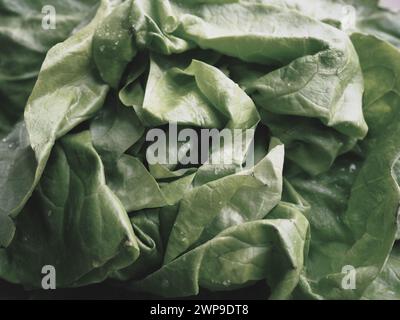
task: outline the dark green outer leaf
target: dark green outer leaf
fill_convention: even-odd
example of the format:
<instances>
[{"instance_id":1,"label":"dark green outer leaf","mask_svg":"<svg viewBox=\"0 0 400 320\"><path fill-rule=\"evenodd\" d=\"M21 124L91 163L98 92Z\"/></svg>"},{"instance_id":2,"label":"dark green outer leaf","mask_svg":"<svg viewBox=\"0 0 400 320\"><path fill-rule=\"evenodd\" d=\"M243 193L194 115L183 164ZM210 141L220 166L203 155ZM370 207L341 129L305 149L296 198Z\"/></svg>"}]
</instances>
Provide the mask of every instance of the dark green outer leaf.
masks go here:
<instances>
[{"instance_id":1,"label":"dark green outer leaf","mask_svg":"<svg viewBox=\"0 0 400 320\"><path fill-rule=\"evenodd\" d=\"M64 42L57 45L50 50L43 65L36 84L30 97L25 112L25 123L28 137L21 137L22 141L29 141L34 152L37 166L33 175L31 171L35 165L31 161L26 168L13 175L12 165L5 164L6 171L2 174L0 183L1 189L8 189L13 192L14 196L8 199L1 199L4 203L0 203L0 207L4 208L0 219L10 225L6 220L7 216L15 217L21 210L33 191L41 176L55 140L83 121L91 117L103 104L108 87L99 81L91 57L91 43L94 31L98 23L110 8L108 1L103 1L96 16L91 23ZM2 236L2 246L6 246L11 240L11 228L2 231L9 236ZM22 189L13 185L12 180L18 180L26 187Z\"/></svg>"},{"instance_id":2,"label":"dark green outer leaf","mask_svg":"<svg viewBox=\"0 0 400 320\"><path fill-rule=\"evenodd\" d=\"M120 201L105 184L104 168L98 155L91 144L89 131L76 135L66 136L57 143L51 155L37 190L18 218L18 226L15 237L7 249L0 249L0 276L7 280L35 287L41 287L42 267L50 264L56 268L56 280L59 287L83 285L104 280L109 274L132 263L139 255L138 245L127 215Z\"/></svg>"},{"instance_id":3,"label":"dark green outer leaf","mask_svg":"<svg viewBox=\"0 0 400 320\"><path fill-rule=\"evenodd\" d=\"M50 2L39 0L34 1L28 0L11 1L7 0L0 0L0 45L2 49L0 53L0 111L13 124L21 118L27 100L33 88L42 63L48 50L56 44L64 40L90 21L100 1L96 0L54 0ZM52 5L56 11L56 29L45 30L42 26L42 19L46 18L42 10L47 5ZM10 127L0 122L0 133L9 131Z\"/></svg>"},{"instance_id":4,"label":"dark green outer leaf","mask_svg":"<svg viewBox=\"0 0 400 320\"><path fill-rule=\"evenodd\" d=\"M366 90L364 99L366 119L371 130L364 144L366 150L362 164L348 160L341 167L357 173L353 185L351 181L345 183L335 182L341 169L334 167L328 175L309 181L295 178L291 180L305 198L311 204L312 226L321 232L321 237L312 239L306 272L300 287L309 296L335 299L360 298L364 291L378 275L389 255L395 239L397 228L397 216L400 199L400 189L393 169L400 157L400 127L398 121L400 106L400 58L399 50L374 37L354 34L352 39L359 54L365 78ZM329 202L342 204L334 214L338 217L335 222L341 232L330 236L315 224L318 218L328 219L326 208L332 208ZM344 275L341 271L346 264L356 268L357 276L356 290L345 290L341 284ZM321 184L321 181L329 181L330 174L333 178L328 185ZM314 186L314 191L307 183ZM328 226L327 230L335 230ZM337 193L341 189L343 193ZM318 191L320 196L315 195Z\"/></svg>"}]
</instances>

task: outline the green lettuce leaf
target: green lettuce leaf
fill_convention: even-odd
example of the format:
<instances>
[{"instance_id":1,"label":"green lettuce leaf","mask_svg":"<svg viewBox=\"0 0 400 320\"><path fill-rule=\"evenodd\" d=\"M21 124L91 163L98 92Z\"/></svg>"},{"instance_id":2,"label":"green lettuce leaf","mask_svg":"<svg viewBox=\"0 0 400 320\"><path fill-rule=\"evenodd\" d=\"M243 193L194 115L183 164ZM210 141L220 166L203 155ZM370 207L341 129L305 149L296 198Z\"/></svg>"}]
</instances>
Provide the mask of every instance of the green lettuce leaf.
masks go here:
<instances>
[{"instance_id":1,"label":"green lettuce leaf","mask_svg":"<svg viewBox=\"0 0 400 320\"><path fill-rule=\"evenodd\" d=\"M99 4L100 0L55 0L50 3L43 1L35 1L25 0L17 1L1 0L0 5L0 44L2 48L0 55L0 115L0 135L11 130L11 126L21 118L28 98L33 88L42 63L48 50L56 44L64 40L88 23ZM54 8L56 16L56 29L44 29L41 23L46 23L46 15L42 11L46 5L50 5Z\"/></svg>"},{"instance_id":2,"label":"green lettuce leaf","mask_svg":"<svg viewBox=\"0 0 400 320\"><path fill-rule=\"evenodd\" d=\"M110 279L107 283L132 293L132 297L230 297L254 291L260 299L395 299L400 296L399 271L400 139L400 86L399 13L381 7L377 0L154 0L54 0L57 28L46 30L42 25L45 13L45 1L0 0L0 227L0 278L30 288L41 288L43 266L50 265L56 267L58 287L80 287Z\"/></svg>"},{"instance_id":3,"label":"green lettuce leaf","mask_svg":"<svg viewBox=\"0 0 400 320\"><path fill-rule=\"evenodd\" d=\"M400 105L399 93L400 55L398 50L385 42L374 37L354 34L352 39L359 55L364 74L366 89L364 99L364 110L370 132L363 144L362 159L358 156L352 157L347 156L326 174L311 179L305 175L298 175L289 180L311 206L310 219L312 235L309 256L303 281L299 287L302 292L301 296L338 299L351 298L359 298L379 274L389 255L396 237L397 225L397 216L400 200L400 190L394 169L399 159L399 129L397 118ZM356 273L356 288L347 289L341 285L345 275L341 272L345 266L352 266Z\"/></svg>"},{"instance_id":4,"label":"green lettuce leaf","mask_svg":"<svg viewBox=\"0 0 400 320\"><path fill-rule=\"evenodd\" d=\"M139 255L138 244L128 217L121 203L105 183L104 169L99 156L91 144L89 131L74 135L69 135L61 139L53 150L39 185L34 194L18 218L18 226L15 237L7 249L0 249L0 276L7 280L35 287L41 287L42 275L42 267L46 265L55 266L57 286L73 286L102 281L111 273L132 263Z\"/></svg>"},{"instance_id":5,"label":"green lettuce leaf","mask_svg":"<svg viewBox=\"0 0 400 320\"><path fill-rule=\"evenodd\" d=\"M141 280L132 282L130 288L142 291L156 293L165 297L197 295L200 287L212 290L227 290L244 286L265 278L272 290L271 298L287 298L297 283L302 268L308 225L307 221L294 205L282 203L270 214L270 219L251 221L227 228L203 244L192 249L170 262L163 265L160 269Z\"/></svg>"},{"instance_id":6,"label":"green lettuce leaf","mask_svg":"<svg viewBox=\"0 0 400 320\"><path fill-rule=\"evenodd\" d=\"M55 140L63 135L80 123L89 118L102 106L108 87L99 80L93 64L90 52L92 37L98 23L108 9L110 5L107 1L103 1L96 16L89 25L82 29L64 42L53 47L48 53L42 67L36 83L25 109L25 116L26 130L22 131L18 145L24 145L24 141L29 141L35 155L34 159L29 155L31 151L24 147L25 158L30 159L26 166L16 173L13 168L13 163L2 162L5 170L1 177L0 185L2 190L8 189L13 193L13 197L2 200L0 207L2 208L0 221L6 221L5 236L1 236L2 241L1 246L6 246L12 239L11 225L8 216L15 217L21 210L33 191L41 176ZM14 180L19 180L23 188L16 186ZM26 133L28 137L23 136Z\"/></svg>"}]
</instances>

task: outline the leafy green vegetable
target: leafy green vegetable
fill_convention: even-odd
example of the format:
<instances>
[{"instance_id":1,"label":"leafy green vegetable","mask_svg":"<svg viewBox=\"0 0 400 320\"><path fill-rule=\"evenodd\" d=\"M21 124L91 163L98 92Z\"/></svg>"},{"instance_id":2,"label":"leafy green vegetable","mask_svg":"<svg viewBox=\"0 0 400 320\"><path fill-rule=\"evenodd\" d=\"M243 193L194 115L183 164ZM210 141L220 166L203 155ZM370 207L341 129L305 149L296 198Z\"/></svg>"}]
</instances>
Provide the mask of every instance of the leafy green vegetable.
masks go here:
<instances>
[{"instance_id":1,"label":"leafy green vegetable","mask_svg":"<svg viewBox=\"0 0 400 320\"><path fill-rule=\"evenodd\" d=\"M400 298L399 229L398 218L400 199L400 54L399 13L382 8L376 0L91 0L45 1L0 0L0 219L0 278L27 288L41 288L44 266L55 266L57 287L80 287L110 279L120 289L138 296L149 293L158 297L183 297L218 291L224 293L264 285L257 295L266 299L396 299ZM56 29L44 29L45 5L55 7Z\"/></svg>"},{"instance_id":2,"label":"leafy green vegetable","mask_svg":"<svg viewBox=\"0 0 400 320\"><path fill-rule=\"evenodd\" d=\"M312 180L304 176L298 176L291 179L292 183L311 205L311 230L315 229L310 248L310 256L307 267L308 271L304 278L304 282L310 281L309 285L302 284L302 289L324 297L335 298L351 298L360 297L382 268L391 250L396 234L397 215L400 198L400 190L394 169L399 159L399 129L396 118L400 101L398 76L400 69L398 50L384 42L373 37L354 34L352 39L359 54L364 73L366 88L364 99L364 108L367 121L370 127L370 134L363 143L363 159L347 157L335 166L326 174ZM339 289L343 276L340 271L344 265L352 265L357 270L358 280L356 289L348 291L346 295ZM385 82L380 81L384 72Z\"/></svg>"},{"instance_id":3,"label":"leafy green vegetable","mask_svg":"<svg viewBox=\"0 0 400 320\"><path fill-rule=\"evenodd\" d=\"M98 6L99 0L80 1L76 0L56 0L52 2L23 0L17 2L6 0L0 0L0 40L2 47L0 54L0 95L1 99L0 135L4 134L11 129L11 125L18 121L23 113L24 107L35 83L42 63L48 50L57 43L64 40L89 22ZM47 30L42 27L43 16L42 12L44 5L51 5L57 13L56 30Z\"/></svg>"},{"instance_id":4,"label":"leafy green vegetable","mask_svg":"<svg viewBox=\"0 0 400 320\"><path fill-rule=\"evenodd\" d=\"M254 281L266 278L273 290L270 298L287 298L297 283L303 262L304 244L308 223L301 213L289 204L281 203L271 214L271 219L247 222L226 229L212 239L165 265L160 269L142 280L132 283L133 287L143 291L156 292L165 296L180 296L193 295L199 293L199 286L213 290L226 290L240 287Z\"/></svg>"},{"instance_id":5,"label":"leafy green vegetable","mask_svg":"<svg viewBox=\"0 0 400 320\"><path fill-rule=\"evenodd\" d=\"M124 267L136 259L139 252L137 242L127 215L120 201L105 183L104 169L99 156L91 145L89 132L84 132L77 135L66 136L57 143L48 162L39 184L28 206L21 213L15 238L7 250L1 249L1 277L14 282L30 283L35 286L41 286L41 270L44 265L53 265L57 271L57 281L60 286L70 285L74 286L103 280L114 269Z\"/></svg>"},{"instance_id":6,"label":"leafy green vegetable","mask_svg":"<svg viewBox=\"0 0 400 320\"><path fill-rule=\"evenodd\" d=\"M4 208L1 220L8 222L6 232L9 237L0 237L4 239L0 245L6 245L11 241L12 227L7 216L14 216L21 210L38 182L43 171L55 140L92 115L95 111L101 107L107 92L107 86L103 84L97 79L97 75L93 67L90 51L91 40L97 24L107 9L107 5L104 1L93 21L87 26L65 41L53 47L48 53L32 93L27 103L24 120L27 128L21 134L29 137L20 137L24 141L28 140L35 154L35 158L28 156L31 151L28 147L24 147L24 157L30 159L29 164L21 170L14 172L12 163L5 161L3 166L0 185L2 190L7 190L14 195L3 200L0 207ZM51 79L51 86L46 79ZM15 179L19 181L18 185L15 184ZM41 116L46 113L46 117ZM20 185L24 186L21 190Z\"/></svg>"},{"instance_id":7,"label":"leafy green vegetable","mask_svg":"<svg viewBox=\"0 0 400 320\"><path fill-rule=\"evenodd\" d=\"M379 300L399 300L399 266L400 261L399 258L399 251L398 247L394 247L390 256L379 276L375 279L373 283L368 287L364 293L363 297L364 299Z\"/></svg>"}]
</instances>

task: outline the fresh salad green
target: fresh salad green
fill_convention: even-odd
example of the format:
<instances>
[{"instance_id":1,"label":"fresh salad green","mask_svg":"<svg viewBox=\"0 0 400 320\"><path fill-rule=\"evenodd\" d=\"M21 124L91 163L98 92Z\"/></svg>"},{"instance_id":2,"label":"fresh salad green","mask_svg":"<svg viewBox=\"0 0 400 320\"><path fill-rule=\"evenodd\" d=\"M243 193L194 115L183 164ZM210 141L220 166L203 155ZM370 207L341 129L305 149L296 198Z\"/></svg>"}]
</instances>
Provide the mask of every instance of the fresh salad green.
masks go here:
<instances>
[{"instance_id":1,"label":"fresh salad green","mask_svg":"<svg viewBox=\"0 0 400 320\"><path fill-rule=\"evenodd\" d=\"M234 291L254 286L260 299L400 299L399 227L397 219L400 201L400 13L382 7L375 0L0 0L0 278L30 290L42 288L43 266L55 267L57 288L79 287L104 281L137 297L143 294L173 298ZM156 146L147 138L158 131L173 137L173 123L179 132L223 131L237 137L245 131L247 136L240 144L228 143L214 145L205 156L206 162L187 163L187 150L199 150L207 139L167 141L167 160L175 158L179 161L152 163L147 156ZM54 7L55 28L43 27L44 6ZM211 158L222 154L229 164L213 163Z\"/></svg>"}]
</instances>

